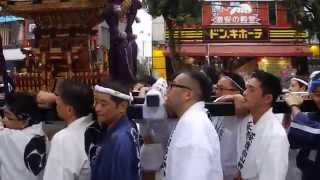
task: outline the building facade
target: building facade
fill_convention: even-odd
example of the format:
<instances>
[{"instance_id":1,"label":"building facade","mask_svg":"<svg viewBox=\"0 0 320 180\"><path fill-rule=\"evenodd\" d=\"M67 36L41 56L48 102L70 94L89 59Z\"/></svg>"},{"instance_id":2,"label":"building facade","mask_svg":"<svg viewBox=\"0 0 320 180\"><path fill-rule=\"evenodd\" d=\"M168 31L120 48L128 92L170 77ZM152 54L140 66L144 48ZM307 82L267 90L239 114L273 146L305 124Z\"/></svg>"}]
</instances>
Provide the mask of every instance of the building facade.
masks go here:
<instances>
[{"instance_id":1,"label":"building facade","mask_svg":"<svg viewBox=\"0 0 320 180\"><path fill-rule=\"evenodd\" d=\"M202 23L196 26L177 28L174 32L175 37L179 42L178 50L181 55L206 60L206 62L214 64L225 69L235 70L241 74L249 74L255 69L259 68L273 73L280 76L298 73L305 74L308 58L312 56L307 43L308 34L305 32L300 32L289 22L285 5L282 1L266 0L254 0L248 1L244 0L240 1L225 0L217 1L204 1L202 8Z\"/></svg>"}]
</instances>

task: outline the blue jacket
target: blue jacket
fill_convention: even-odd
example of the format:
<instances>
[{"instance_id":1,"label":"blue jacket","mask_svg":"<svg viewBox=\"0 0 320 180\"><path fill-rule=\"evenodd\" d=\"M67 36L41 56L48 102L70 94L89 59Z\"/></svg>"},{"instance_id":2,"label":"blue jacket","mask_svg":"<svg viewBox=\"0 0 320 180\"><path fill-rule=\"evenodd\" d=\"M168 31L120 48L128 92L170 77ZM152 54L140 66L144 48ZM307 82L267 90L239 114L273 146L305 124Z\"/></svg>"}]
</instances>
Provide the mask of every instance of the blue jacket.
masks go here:
<instances>
[{"instance_id":1,"label":"blue jacket","mask_svg":"<svg viewBox=\"0 0 320 180\"><path fill-rule=\"evenodd\" d=\"M292 148L305 148L318 149L320 146L320 112L314 112L312 113L298 113L294 118L290 128L288 136L291 147Z\"/></svg>"},{"instance_id":2,"label":"blue jacket","mask_svg":"<svg viewBox=\"0 0 320 180\"><path fill-rule=\"evenodd\" d=\"M140 180L139 161L139 146L138 135L136 127L134 123L129 120L127 116L123 116L112 128L107 130L103 132L101 144L101 149L98 153L96 159L91 163L92 169L92 180Z\"/></svg>"},{"instance_id":3,"label":"blue jacket","mask_svg":"<svg viewBox=\"0 0 320 180\"><path fill-rule=\"evenodd\" d=\"M292 123L291 122L291 127L289 131L288 138L292 149L293 148L301 148L297 157L297 166L302 172L302 180L318 180L320 176L320 117L320 112L314 112L312 113L300 113L295 116ZM316 153L315 157L312 157L310 151L315 151Z\"/></svg>"}]
</instances>

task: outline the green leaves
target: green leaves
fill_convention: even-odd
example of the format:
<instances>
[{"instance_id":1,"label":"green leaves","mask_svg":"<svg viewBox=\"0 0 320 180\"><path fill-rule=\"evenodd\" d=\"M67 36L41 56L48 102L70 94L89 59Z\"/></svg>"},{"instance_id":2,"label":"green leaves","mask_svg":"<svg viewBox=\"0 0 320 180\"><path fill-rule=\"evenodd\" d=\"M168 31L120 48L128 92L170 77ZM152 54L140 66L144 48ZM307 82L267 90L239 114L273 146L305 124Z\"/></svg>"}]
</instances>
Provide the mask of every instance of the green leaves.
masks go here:
<instances>
[{"instance_id":1,"label":"green leaves","mask_svg":"<svg viewBox=\"0 0 320 180\"><path fill-rule=\"evenodd\" d=\"M176 43L177 40L174 37L174 24L178 25L182 25L184 23L201 23L201 17L202 11L201 7L202 3L201 0L143 0L143 5L153 17L163 16L166 23L166 27L168 31L168 46L170 49L170 62L172 66L173 71L179 70L183 65L177 49L179 49L179 43Z\"/></svg>"},{"instance_id":2,"label":"green leaves","mask_svg":"<svg viewBox=\"0 0 320 180\"><path fill-rule=\"evenodd\" d=\"M154 17L156 17L162 15L167 20L173 20L179 23L192 22L192 23L196 22L200 22L201 18L201 1L197 0L144 0L144 4L150 14Z\"/></svg>"},{"instance_id":3,"label":"green leaves","mask_svg":"<svg viewBox=\"0 0 320 180\"><path fill-rule=\"evenodd\" d=\"M288 17L290 21L300 29L309 31L310 37L311 37L316 34L319 39L320 37L320 0L285 0L286 6L288 9Z\"/></svg>"}]
</instances>

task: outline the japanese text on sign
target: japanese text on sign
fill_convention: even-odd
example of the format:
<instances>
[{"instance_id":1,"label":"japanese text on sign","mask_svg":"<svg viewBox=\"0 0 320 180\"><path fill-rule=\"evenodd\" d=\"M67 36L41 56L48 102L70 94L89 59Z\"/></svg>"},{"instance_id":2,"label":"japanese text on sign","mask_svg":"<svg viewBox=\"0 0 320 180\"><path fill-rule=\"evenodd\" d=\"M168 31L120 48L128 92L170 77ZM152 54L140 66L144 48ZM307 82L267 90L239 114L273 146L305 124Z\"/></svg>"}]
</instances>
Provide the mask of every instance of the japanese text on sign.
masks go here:
<instances>
[{"instance_id":1,"label":"japanese text on sign","mask_svg":"<svg viewBox=\"0 0 320 180\"><path fill-rule=\"evenodd\" d=\"M251 16L217 16L213 18L212 23L212 24L261 24L259 23L258 23L259 19L258 20L257 15L253 15Z\"/></svg>"},{"instance_id":2,"label":"japanese text on sign","mask_svg":"<svg viewBox=\"0 0 320 180\"><path fill-rule=\"evenodd\" d=\"M261 25L260 20L257 5L256 3L250 3L232 2L223 5L221 2L214 2L216 1L212 2L212 11L211 16L212 14L211 24L214 25L240 25L238 24L245 25Z\"/></svg>"},{"instance_id":3,"label":"japanese text on sign","mask_svg":"<svg viewBox=\"0 0 320 180\"><path fill-rule=\"evenodd\" d=\"M213 28L211 29L207 29L206 38L206 40L267 40L267 31L261 28Z\"/></svg>"}]
</instances>

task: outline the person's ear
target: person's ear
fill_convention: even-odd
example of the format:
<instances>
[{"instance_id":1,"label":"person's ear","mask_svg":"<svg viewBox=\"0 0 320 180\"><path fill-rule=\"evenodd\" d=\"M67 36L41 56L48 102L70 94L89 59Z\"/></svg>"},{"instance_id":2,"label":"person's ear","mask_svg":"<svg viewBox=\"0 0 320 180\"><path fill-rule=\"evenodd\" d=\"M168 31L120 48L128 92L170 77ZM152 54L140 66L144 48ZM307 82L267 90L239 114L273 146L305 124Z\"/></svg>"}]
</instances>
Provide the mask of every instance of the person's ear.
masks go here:
<instances>
[{"instance_id":1,"label":"person's ear","mask_svg":"<svg viewBox=\"0 0 320 180\"><path fill-rule=\"evenodd\" d=\"M269 94L265 95L264 95L263 99L264 97L264 102L267 104L272 104L273 99L273 95Z\"/></svg>"},{"instance_id":2,"label":"person's ear","mask_svg":"<svg viewBox=\"0 0 320 180\"><path fill-rule=\"evenodd\" d=\"M73 107L69 105L68 104L66 109L69 114L76 114Z\"/></svg>"},{"instance_id":3,"label":"person's ear","mask_svg":"<svg viewBox=\"0 0 320 180\"><path fill-rule=\"evenodd\" d=\"M193 98L194 94L194 92L189 90L188 90L185 92L184 93L185 100L189 100Z\"/></svg>"},{"instance_id":4,"label":"person's ear","mask_svg":"<svg viewBox=\"0 0 320 180\"><path fill-rule=\"evenodd\" d=\"M124 101L123 101L119 103L117 108L119 109L119 112L123 114L126 113L128 106L128 102Z\"/></svg>"}]
</instances>

